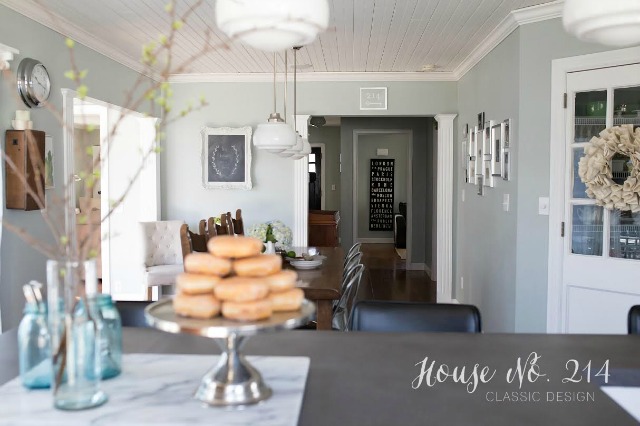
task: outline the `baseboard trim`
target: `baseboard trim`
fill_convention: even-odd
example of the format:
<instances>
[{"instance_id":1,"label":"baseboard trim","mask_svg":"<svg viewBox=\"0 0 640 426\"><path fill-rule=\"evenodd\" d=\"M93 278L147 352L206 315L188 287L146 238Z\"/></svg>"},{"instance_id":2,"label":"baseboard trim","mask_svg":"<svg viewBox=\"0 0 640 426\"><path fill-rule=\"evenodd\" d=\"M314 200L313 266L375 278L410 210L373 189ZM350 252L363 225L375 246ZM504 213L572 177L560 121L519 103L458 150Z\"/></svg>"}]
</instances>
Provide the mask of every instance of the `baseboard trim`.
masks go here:
<instances>
[{"instance_id":1,"label":"baseboard trim","mask_svg":"<svg viewBox=\"0 0 640 426\"><path fill-rule=\"evenodd\" d=\"M366 244L383 244L394 243L394 239L392 238L358 238L358 242Z\"/></svg>"},{"instance_id":2,"label":"baseboard trim","mask_svg":"<svg viewBox=\"0 0 640 426\"><path fill-rule=\"evenodd\" d=\"M456 299L455 298L451 300L451 303L454 304L460 304L460 302Z\"/></svg>"}]
</instances>

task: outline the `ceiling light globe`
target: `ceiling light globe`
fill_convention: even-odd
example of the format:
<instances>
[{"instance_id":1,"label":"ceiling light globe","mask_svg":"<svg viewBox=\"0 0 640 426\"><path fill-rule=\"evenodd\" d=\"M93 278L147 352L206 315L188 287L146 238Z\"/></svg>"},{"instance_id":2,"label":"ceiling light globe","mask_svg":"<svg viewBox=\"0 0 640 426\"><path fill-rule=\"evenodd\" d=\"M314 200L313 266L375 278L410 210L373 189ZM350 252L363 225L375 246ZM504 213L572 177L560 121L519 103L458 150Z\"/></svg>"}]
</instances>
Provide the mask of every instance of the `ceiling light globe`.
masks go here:
<instances>
[{"instance_id":1,"label":"ceiling light globe","mask_svg":"<svg viewBox=\"0 0 640 426\"><path fill-rule=\"evenodd\" d=\"M326 0L216 0L216 23L219 29L231 38L237 38L243 43L263 51L274 52L308 44L314 41L318 34L327 29L329 18L329 7Z\"/></svg>"},{"instance_id":2,"label":"ceiling light globe","mask_svg":"<svg viewBox=\"0 0 640 426\"><path fill-rule=\"evenodd\" d=\"M288 149L279 153L279 155L286 158L290 158L302 152L303 148L303 140L301 136L297 131L296 134L296 145L290 149Z\"/></svg>"},{"instance_id":3,"label":"ceiling light globe","mask_svg":"<svg viewBox=\"0 0 640 426\"><path fill-rule=\"evenodd\" d=\"M288 125L281 121L271 121L259 124L253 137L253 144L257 149L266 150L272 153L279 153L285 150L290 149L296 145L296 132Z\"/></svg>"},{"instance_id":4,"label":"ceiling light globe","mask_svg":"<svg viewBox=\"0 0 640 426\"><path fill-rule=\"evenodd\" d=\"M563 22L565 30L583 41L595 42L611 46L622 47L640 44L640 2L625 0L565 0Z\"/></svg>"}]
</instances>

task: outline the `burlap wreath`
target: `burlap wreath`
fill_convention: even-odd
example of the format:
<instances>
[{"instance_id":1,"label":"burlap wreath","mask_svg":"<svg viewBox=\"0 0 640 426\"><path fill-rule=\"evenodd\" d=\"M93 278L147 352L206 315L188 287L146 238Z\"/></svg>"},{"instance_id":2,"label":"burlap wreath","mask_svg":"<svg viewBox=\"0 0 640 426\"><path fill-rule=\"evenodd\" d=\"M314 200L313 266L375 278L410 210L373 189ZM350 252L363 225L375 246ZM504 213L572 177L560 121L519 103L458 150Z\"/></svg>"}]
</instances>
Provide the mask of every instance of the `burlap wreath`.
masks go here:
<instances>
[{"instance_id":1,"label":"burlap wreath","mask_svg":"<svg viewBox=\"0 0 640 426\"><path fill-rule=\"evenodd\" d=\"M589 197L596 199L596 204L610 210L615 209L625 211L640 212L640 128L637 128L634 133L633 125L623 125L609 128L602 131L598 137L593 137L588 145L584 148L585 156L579 161L579 176L586 186L586 192ZM622 186L613 181L611 162L616 152L629 157L633 165L629 175Z\"/></svg>"}]
</instances>

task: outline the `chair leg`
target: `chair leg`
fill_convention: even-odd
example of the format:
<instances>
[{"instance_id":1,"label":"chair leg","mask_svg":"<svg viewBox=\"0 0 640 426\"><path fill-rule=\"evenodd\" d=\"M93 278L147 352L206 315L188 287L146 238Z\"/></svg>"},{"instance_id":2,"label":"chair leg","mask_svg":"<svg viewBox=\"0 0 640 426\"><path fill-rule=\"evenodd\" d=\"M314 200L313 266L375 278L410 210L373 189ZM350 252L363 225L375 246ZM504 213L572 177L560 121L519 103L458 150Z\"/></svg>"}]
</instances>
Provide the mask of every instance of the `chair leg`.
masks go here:
<instances>
[{"instance_id":1,"label":"chair leg","mask_svg":"<svg viewBox=\"0 0 640 426\"><path fill-rule=\"evenodd\" d=\"M152 301L153 294L152 287L148 287L147 290L147 299L148 301Z\"/></svg>"}]
</instances>

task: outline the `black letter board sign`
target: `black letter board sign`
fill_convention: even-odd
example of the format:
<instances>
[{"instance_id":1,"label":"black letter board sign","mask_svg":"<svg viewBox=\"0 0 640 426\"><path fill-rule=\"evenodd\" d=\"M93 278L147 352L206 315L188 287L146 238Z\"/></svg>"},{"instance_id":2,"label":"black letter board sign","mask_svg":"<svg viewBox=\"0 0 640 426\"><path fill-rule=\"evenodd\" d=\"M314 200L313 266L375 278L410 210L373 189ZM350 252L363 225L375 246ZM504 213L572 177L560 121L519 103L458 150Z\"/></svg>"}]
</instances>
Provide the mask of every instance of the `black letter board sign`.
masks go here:
<instances>
[{"instance_id":1,"label":"black letter board sign","mask_svg":"<svg viewBox=\"0 0 640 426\"><path fill-rule=\"evenodd\" d=\"M371 159L370 168L370 198L369 231L393 231L394 199L394 159Z\"/></svg>"}]
</instances>

